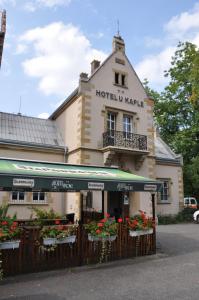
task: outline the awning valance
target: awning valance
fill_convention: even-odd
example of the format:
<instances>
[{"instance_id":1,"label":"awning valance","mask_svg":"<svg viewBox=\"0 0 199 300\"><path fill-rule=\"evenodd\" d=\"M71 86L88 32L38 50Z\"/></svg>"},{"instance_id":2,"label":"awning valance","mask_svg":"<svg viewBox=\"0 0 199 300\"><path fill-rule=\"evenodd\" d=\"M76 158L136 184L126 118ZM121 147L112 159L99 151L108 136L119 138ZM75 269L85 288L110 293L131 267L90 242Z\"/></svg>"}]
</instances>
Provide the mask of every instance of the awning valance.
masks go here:
<instances>
[{"instance_id":1,"label":"awning valance","mask_svg":"<svg viewBox=\"0 0 199 300\"><path fill-rule=\"evenodd\" d=\"M75 165L67 164L42 162L19 160L0 158L0 190L4 190L8 191L12 190L27 191L39 191L60 192L69 191L92 190L121 191L145 191L155 192L159 190L161 186L161 183L155 180L119 170L118 168L112 168L92 166Z\"/></svg>"}]
</instances>

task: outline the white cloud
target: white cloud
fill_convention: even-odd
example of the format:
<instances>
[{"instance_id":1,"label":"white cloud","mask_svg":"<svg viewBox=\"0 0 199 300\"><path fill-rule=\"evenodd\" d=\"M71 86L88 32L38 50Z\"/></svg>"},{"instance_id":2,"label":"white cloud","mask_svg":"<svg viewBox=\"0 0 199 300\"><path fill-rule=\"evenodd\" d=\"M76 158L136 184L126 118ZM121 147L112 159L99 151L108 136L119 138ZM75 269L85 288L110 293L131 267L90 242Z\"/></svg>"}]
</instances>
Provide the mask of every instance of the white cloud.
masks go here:
<instances>
[{"instance_id":1,"label":"white cloud","mask_svg":"<svg viewBox=\"0 0 199 300\"><path fill-rule=\"evenodd\" d=\"M171 58L175 51L178 43L180 41L184 42L187 41L191 42L199 46L199 3L197 3L192 10L183 12L182 13L171 18L164 26L165 34L161 40L154 38L149 37L145 39L146 46L154 47L161 46L162 50L158 53L153 55L144 57L142 61L135 68L142 81L146 77L149 81L150 85L156 89L162 89L168 82L168 78L164 78L164 71L169 69L170 67Z\"/></svg>"},{"instance_id":2,"label":"white cloud","mask_svg":"<svg viewBox=\"0 0 199 300\"><path fill-rule=\"evenodd\" d=\"M165 25L165 30L171 35L178 36L182 36L191 30L199 29L199 5L198 3L194 6L193 10L188 12L184 12L179 15L172 17L170 21Z\"/></svg>"},{"instance_id":3,"label":"white cloud","mask_svg":"<svg viewBox=\"0 0 199 300\"><path fill-rule=\"evenodd\" d=\"M9 5L7 4L14 6L16 5L16 0L0 0L0 5L2 10L4 7L2 6Z\"/></svg>"},{"instance_id":4,"label":"white cloud","mask_svg":"<svg viewBox=\"0 0 199 300\"><path fill-rule=\"evenodd\" d=\"M48 119L49 115L50 114L45 112L40 114L39 113L38 118L47 119Z\"/></svg>"},{"instance_id":5,"label":"white cloud","mask_svg":"<svg viewBox=\"0 0 199 300\"><path fill-rule=\"evenodd\" d=\"M37 9L42 7L55 8L59 6L68 6L71 2L71 0L36 0L32 1L25 2L24 9L28 11L33 12Z\"/></svg>"},{"instance_id":6,"label":"white cloud","mask_svg":"<svg viewBox=\"0 0 199 300\"><path fill-rule=\"evenodd\" d=\"M164 71L169 69L170 64L172 55L174 54L175 48L176 47L168 47L156 55L152 55L147 57L136 66L135 69L138 74L138 75L142 82L145 78L147 78L152 86L156 86L156 88L161 89L166 84L168 79L164 77Z\"/></svg>"},{"instance_id":7,"label":"white cloud","mask_svg":"<svg viewBox=\"0 0 199 300\"><path fill-rule=\"evenodd\" d=\"M24 72L29 76L39 78L39 89L46 95L54 94L62 97L67 95L69 93L77 86L80 72L90 72L90 63L93 59L104 60L107 55L103 52L93 48L88 40L79 29L71 24L65 25L61 22L57 22L44 27L38 27L28 31L24 35L20 37L19 43L20 47L24 48L28 47L34 51L32 58L26 59L23 63Z\"/></svg>"}]
</instances>

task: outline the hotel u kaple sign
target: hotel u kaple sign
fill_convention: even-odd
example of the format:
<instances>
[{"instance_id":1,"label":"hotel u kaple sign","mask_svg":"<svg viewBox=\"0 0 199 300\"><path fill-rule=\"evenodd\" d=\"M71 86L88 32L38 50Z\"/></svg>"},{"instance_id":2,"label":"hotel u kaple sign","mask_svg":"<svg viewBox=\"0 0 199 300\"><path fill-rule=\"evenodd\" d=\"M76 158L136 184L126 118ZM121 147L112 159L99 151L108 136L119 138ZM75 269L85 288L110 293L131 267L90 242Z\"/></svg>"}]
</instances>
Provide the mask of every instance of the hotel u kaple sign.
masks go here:
<instances>
[{"instance_id":1,"label":"hotel u kaple sign","mask_svg":"<svg viewBox=\"0 0 199 300\"><path fill-rule=\"evenodd\" d=\"M145 102L141 101L127 97L119 95L117 97L117 95L106 91L96 90L96 96L107 99L115 101L122 102L129 104L136 105L139 107L144 107L144 103Z\"/></svg>"},{"instance_id":2,"label":"hotel u kaple sign","mask_svg":"<svg viewBox=\"0 0 199 300\"><path fill-rule=\"evenodd\" d=\"M34 180L35 179L28 179L18 178L14 178L13 181L13 186L18 187L26 187L33 188L35 183Z\"/></svg>"}]
</instances>

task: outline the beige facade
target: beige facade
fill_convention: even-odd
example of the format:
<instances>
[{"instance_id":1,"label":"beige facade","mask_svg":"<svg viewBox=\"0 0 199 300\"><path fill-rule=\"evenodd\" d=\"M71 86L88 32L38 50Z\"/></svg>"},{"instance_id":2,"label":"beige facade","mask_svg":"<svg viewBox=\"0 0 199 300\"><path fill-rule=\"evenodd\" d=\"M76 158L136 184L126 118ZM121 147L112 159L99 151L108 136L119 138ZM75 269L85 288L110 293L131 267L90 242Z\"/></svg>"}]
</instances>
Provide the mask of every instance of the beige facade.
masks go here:
<instances>
[{"instance_id":1,"label":"beige facade","mask_svg":"<svg viewBox=\"0 0 199 300\"><path fill-rule=\"evenodd\" d=\"M45 147L39 149L16 147L16 145L2 145L0 149L0 156L50 161L65 162L73 164L79 164L103 166L117 166L122 169L136 174L168 182L167 188L157 198L157 212L163 214L177 213L179 209L179 203L183 197L182 172L181 164L177 156L159 139L157 145L153 122L153 100L148 97L138 77L125 54L125 45L123 39L118 36L113 38L113 47L111 55L101 65L96 60L92 62L92 72L90 77L84 73L80 74L79 86L51 116L49 121L57 125L63 139L62 149L50 150ZM49 194L45 206L49 206L62 213L75 213L77 220L80 214L80 193L69 193L56 195ZM129 202L128 209L130 214L136 213L140 209L152 214L151 193L132 192L128 194ZM111 212L119 207L121 215L125 209L123 194L114 204L113 194L105 192L104 199L104 210ZM100 192L92 191L92 203L89 208L100 211L102 207L102 196ZM16 202L12 211L16 209L21 217L27 217L27 202L20 206ZM84 206L86 206L87 192L82 192ZM8 201L9 193L4 193L1 201ZM164 150L163 157L160 150L162 146ZM64 149L67 145L67 155Z\"/></svg>"}]
</instances>

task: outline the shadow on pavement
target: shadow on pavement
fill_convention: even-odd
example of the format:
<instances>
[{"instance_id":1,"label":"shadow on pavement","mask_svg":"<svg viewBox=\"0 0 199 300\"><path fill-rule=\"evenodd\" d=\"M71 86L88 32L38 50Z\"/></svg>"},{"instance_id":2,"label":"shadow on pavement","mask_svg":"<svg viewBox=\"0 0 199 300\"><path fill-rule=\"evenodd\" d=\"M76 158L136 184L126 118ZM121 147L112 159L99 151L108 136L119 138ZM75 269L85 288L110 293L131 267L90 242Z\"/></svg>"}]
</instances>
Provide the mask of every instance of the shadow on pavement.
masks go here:
<instances>
[{"instance_id":1,"label":"shadow on pavement","mask_svg":"<svg viewBox=\"0 0 199 300\"><path fill-rule=\"evenodd\" d=\"M160 232L158 233L157 234L157 252L167 254L165 255L174 256L182 255L184 254L198 252L199 248L199 240L197 239L191 238L181 233L170 233Z\"/></svg>"}]
</instances>

